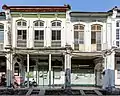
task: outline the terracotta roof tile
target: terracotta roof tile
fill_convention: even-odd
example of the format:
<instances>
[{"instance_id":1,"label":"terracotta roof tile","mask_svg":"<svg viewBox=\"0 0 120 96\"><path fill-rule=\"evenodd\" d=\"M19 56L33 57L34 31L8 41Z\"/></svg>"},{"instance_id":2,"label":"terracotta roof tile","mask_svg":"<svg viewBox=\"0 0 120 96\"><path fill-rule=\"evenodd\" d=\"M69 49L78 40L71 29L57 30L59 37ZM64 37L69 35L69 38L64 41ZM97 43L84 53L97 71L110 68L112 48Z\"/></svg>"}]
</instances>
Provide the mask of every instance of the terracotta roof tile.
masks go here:
<instances>
[{"instance_id":1,"label":"terracotta roof tile","mask_svg":"<svg viewBox=\"0 0 120 96\"><path fill-rule=\"evenodd\" d=\"M71 9L70 5L58 6L11 6L3 5L2 8L3 9L5 10L10 9L11 12L66 12L66 11Z\"/></svg>"}]
</instances>

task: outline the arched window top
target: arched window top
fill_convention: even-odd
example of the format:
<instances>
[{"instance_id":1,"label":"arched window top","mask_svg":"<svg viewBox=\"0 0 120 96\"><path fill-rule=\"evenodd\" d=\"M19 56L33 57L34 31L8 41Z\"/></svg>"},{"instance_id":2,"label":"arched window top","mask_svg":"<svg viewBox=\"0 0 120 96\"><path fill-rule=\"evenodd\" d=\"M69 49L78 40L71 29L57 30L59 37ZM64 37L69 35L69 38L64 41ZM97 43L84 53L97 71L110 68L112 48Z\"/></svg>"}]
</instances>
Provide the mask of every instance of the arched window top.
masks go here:
<instances>
[{"instance_id":1,"label":"arched window top","mask_svg":"<svg viewBox=\"0 0 120 96\"><path fill-rule=\"evenodd\" d=\"M17 22L17 26L27 26L27 21L26 21L22 19L15 21Z\"/></svg>"},{"instance_id":2,"label":"arched window top","mask_svg":"<svg viewBox=\"0 0 120 96\"><path fill-rule=\"evenodd\" d=\"M98 24L95 24L91 25L91 30L94 31L101 31L102 29L102 25Z\"/></svg>"},{"instance_id":3,"label":"arched window top","mask_svg":"<svg viewBox=\"0 0 120 96\"><path fill-rule=\"evenodd\" d=\"M34 21L34 26L37 27L43 27L44 25L44 21L40 20L36 20L38 21Z\"/></svg>"},{"instance_id":4,"label":"arched window top","mask_svg":"<svg viewBox=\"0 0 120 96\"><path fill-rule=\"evenodd\" d=\"M85 25L81 24L75 24L74 26L74 30L84 30Z\"/></svg>"},{"instance_id":5,"label":"arched window top","mask_svg":"<svg viewBox=\"0 0 120 96\"><path fill-rule=\"evenodd\" d=\"M53 28L54 27L61 27L61 21L59 20L55 20L51 22Z\"/></svg>"},{"instance_id":6,"label":"arched window top","mask_svg":"<svg viewBox=\"0 0 120 96\"><path fill-rule=\"evenodd\" d=\"M0 22L0 30L4 30L4 24L1 24Z\"/></svg>"},{"instance_id":7,"label":"arched window top","mask_svg":"<svg viewBox=\"0 0 120 96\"><path fill-rule=\"evenodd\" d=\"M117 21L116 22L116 27L120 27L120 20L119 20Z\"/></svg>"}]
</instances>

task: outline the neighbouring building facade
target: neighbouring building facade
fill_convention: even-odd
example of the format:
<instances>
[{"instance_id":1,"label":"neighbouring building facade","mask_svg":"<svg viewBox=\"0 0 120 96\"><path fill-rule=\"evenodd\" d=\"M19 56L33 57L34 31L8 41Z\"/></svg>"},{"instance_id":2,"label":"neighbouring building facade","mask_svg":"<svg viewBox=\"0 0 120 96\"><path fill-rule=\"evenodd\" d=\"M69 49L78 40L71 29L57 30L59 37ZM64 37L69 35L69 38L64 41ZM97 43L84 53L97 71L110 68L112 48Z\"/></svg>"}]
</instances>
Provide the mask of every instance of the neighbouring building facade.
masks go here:
<instances>
[{"instance_id":1,"label":"neighbouring building facade","mask_svg":"<svg viewBox=\"0 0 120 96\"><path fill-rule=\"evenodd\" d=\"M113 77L112 81L117 85L120 85L119 80L120 82L120 57L119 59L120 54L119 50L120 42L120 32L119 34L120 26L120 10L116 7L111 10L107 12L85 12L71 11L70 5L58 6L11 6L3 5L2 9L3 8L5 12L4 18L0 19L0 37L1 41L0 44L3 43L4 45L3 51L0 52L5 55L0 57L3 58L0 64L3 64L5 69L7 69L3 71L6 72L7 80L8 87L12 81L14 74L20 84L25 81L31 81L33 78L39 86L52 86L54 85L63 86L65 82L65 72L67 68L71 69L71 85L83 85L102 86L103 76L102 72L108 69L113 70ZM4 39L3 37L4 34Z\"/></svg>"},{"instance_id":2,"label":"neighbouring building facade","mask_svg":"<svg viewBox=\"0 0 120 96\"><path fill-rule=\"evenodd\" d=\"M5 13L4 12L0 12L0 75L6 72L6 57L4 47L6 44L5 39L6 41L6 39L7 34L6 36L7 32L6 28L7 30L7 25Z\"/></svg>"}]
</instances>

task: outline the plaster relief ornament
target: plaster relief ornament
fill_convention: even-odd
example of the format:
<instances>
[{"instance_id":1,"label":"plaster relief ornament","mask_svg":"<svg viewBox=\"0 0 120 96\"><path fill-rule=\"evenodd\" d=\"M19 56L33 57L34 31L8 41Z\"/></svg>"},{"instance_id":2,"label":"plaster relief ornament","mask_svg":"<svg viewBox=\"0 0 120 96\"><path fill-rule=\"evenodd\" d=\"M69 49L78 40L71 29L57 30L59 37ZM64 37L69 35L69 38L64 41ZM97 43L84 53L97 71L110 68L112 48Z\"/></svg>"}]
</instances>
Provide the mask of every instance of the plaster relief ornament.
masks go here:
<instances>
[{"instance_id":1,"label":"plaster relief ornament","mask_svg":"<svg viewBox=\"0 0 120 96\"><path fill-rule=\"evenodd\" d=\"M11 45L11 29L9 24L8 26L8 30L7 34L8 38L8 44Z\"/></svg>"}]
</instances>

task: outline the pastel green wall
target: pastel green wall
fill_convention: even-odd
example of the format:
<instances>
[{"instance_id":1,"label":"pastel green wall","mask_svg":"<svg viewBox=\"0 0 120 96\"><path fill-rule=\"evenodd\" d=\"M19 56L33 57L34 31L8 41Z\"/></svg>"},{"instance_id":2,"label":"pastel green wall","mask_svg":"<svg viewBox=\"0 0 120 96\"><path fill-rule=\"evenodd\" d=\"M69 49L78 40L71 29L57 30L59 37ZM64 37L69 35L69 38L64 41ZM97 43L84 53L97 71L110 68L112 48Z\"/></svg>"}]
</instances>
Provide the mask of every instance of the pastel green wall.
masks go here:
<instances>
[{"instance_id":1,"label":"pastel green wall","mask_svg":"<svg viewBox=\"0 0 120 96\"><path fill-rule=\"evenodd\" d=\"M11 16L14 17L19 17L32 18L57 18L55 17L60 18L66 18L66 14L64 13L52 13L48 14L44 13L40 14L35 13L37 14L27 13L28 14L24 13L20 13L16 12L17 13L11 13Z\"/></svg>"}]
</instances>

